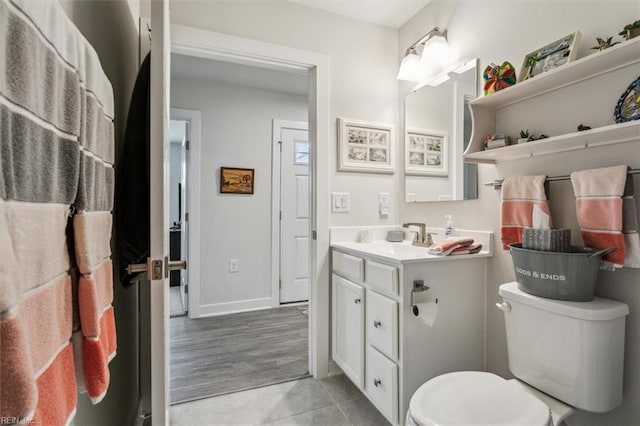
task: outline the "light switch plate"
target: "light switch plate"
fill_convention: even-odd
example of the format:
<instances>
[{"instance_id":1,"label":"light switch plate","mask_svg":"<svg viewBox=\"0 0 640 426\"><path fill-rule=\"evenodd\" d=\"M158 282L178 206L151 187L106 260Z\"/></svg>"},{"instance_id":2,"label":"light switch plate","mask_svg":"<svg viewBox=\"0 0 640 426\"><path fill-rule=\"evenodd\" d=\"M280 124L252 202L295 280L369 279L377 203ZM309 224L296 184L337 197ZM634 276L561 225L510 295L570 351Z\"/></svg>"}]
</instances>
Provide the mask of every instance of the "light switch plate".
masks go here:
<instances>
[{"instance_id":1,"label":"light switch plate","mask_svg":"<svg viewBox=\"0 0 640 426\"><path fill-rule=\"evenodd\" d=\"M332 212L337 213L346 213L350 211L350 193L334 192L332 194Z\"/></svg>"},{"instance_id":2,"label":"light switch plate","mask_svg":"<svg viewBox=\"0 0 640 426\"><path fill-rule=\"evenodd\" d=\"M379 195L379 213L381 217L386 217L389 215L390 207L390 194L387 192L380 192Z\"/></svg>"}]
</instances>

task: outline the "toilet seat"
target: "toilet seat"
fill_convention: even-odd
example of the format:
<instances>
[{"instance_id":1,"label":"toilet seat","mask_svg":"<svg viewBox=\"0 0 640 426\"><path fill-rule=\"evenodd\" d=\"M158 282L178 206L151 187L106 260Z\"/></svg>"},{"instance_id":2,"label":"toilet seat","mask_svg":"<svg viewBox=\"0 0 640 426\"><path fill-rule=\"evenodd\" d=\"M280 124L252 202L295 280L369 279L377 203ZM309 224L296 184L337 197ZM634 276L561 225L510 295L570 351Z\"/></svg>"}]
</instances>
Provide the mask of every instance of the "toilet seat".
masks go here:
<instances>
[{"instance_id":1,"label":"toilet seat","mask_svg":"<svg viewBox=\"0 0 640 426\"><path fill-rule=\"evenodd\" d=\"M445 374L431 379L418 388L410 400L409 412L411 419L421 426L439 426L472 424L478 426L510 426L515 425L546 426L550 424L551 417L549 407L532 395L521 388L494 374L483 372L466 371Z\"/></svg>"}]
</instances>

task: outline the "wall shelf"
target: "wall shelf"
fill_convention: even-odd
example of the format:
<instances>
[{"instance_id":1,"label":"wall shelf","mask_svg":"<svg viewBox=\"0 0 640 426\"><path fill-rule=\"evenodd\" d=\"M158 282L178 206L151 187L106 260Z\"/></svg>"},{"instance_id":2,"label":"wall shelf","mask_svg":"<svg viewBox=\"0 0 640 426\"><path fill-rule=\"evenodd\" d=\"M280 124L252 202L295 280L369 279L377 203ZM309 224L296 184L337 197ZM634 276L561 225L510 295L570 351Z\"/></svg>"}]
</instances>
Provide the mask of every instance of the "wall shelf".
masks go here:
<instances>
[{"instance_id":1,"label":"wall shelf","mask_svg":"<svg viewBox=\"0 0 640 426\"><path fill-rule=\"evenodd\" d=\"M629 142L640 139L640 120L624 123L611 125L580 132L576 132L552 137L540 140L488 150L465 154L465 162L478 163L494 163L517 160L531 157L576 150L599 146Z\"/></svg>"},{"instance_id":2,"label":"wall shelf","mask_svg":"<svg viewBox=\"0 0 640 426\"><path fill-rule=\"evenodd\" d=\"M535 77L487 96L480 97L470 103L473 120L473 130L470 144L464 155L464 161L472 163L495 163L586 148L596 146L622 143L640 139L640 122L607 125L582 132L576 132L554 136L547 139L485 151L483 145L484 135L496 132L496 112L508 107L608 73L640 63L640 37L619 44L603 51L595 53L539 75Z\"/></svg>"}]
</instances>

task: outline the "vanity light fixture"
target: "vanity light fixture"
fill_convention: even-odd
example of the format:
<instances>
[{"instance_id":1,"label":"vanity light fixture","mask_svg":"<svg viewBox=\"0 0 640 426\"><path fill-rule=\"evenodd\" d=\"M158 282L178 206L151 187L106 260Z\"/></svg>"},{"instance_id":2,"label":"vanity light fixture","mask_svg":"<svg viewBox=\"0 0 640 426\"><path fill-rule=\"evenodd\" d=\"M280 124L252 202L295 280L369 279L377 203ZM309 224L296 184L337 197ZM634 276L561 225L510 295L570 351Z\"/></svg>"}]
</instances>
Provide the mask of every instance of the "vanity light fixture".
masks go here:
<instances>
[{"instance_id":1,"label":"vanity light fixture","mask_svg":"<svg viewBox=\"0 0 640 426\"><path fill-rule=\"evenodd\" d=\"M420 72L421 58L417 53L415 47L410 47L407 51L404 58L402 60L399 71L396 78L399 80L412 81L417 81L420 76Z\"/></svg>"},{"instance_id":2,"label":"vanity light fixture","mask_svg":"<svg viewBox=\"0 0 640 426\"><path fill-rule=\"evenodd\" d=\"M423 65L432 64L441 64L449 59L451 53L447 41L447 30L442 31L437 27L435 27L410 46L409 46L401 63L399 71L396 78L400 80L413 81L418 81L420 78L420 72ZM417 47L422 46L421 58L417 55Z\"/></svg>"}]
</instances>

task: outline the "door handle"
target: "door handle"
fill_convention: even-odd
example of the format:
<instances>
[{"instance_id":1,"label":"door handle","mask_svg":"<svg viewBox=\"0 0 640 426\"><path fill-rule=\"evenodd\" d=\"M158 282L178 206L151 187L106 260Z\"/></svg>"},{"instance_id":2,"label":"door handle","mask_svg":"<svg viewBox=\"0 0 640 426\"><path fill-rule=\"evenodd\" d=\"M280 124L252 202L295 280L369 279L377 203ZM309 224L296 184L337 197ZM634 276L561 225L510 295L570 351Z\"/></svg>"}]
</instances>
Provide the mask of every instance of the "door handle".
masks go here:
<instances>
[{"instance_id":1,"label":"door handle","mask_svg":"<svg viewBox=\"0 0 640 426\"><path fill-rule=\"evenodd\" d=\"M377 320L374 320L373 323L374 328L379 328L381 325L381 321Z\"/></svg>"},{"instance_id":2,"label":"door handle","mask_svg":"<svg viewBox=\"0 0 640 426\"><path fill-rule=\"evenodd\" d=\"M359 298L355 298L354 301L355 304L357 304L361 303L361 299Z\"/></svg>"},{"instance_id":3,"label":"door handle","mask_svg":"<svg viewBox=\"0 0 640 426\"><path fill-rule=\"evenodd\" d=\"M162 260L154 260L150 258L147 258L147 263L135 264L129 264L127 267L127 273L131 275L137 273L145 273L150 280L157 280L162 279L162 270L163 264Z\"/></svg>"},{"instance_id":4,"label":"door handle","mask_svg":"<svg viewBox=\"0 0 640 426\"><path fill-rule=\"evenodd\" d=\"M185 260L170 260L165 255L165 265L166 263L165 272L165 278L168 278L171 271L178 270L186 270L187 268L187 261Z\"/></svg>"}]
</instances>

